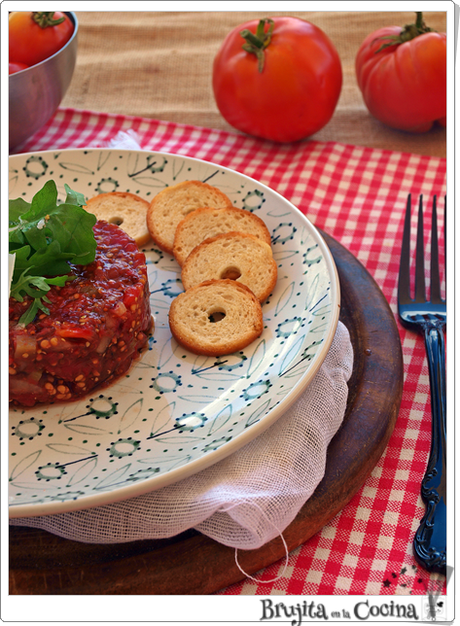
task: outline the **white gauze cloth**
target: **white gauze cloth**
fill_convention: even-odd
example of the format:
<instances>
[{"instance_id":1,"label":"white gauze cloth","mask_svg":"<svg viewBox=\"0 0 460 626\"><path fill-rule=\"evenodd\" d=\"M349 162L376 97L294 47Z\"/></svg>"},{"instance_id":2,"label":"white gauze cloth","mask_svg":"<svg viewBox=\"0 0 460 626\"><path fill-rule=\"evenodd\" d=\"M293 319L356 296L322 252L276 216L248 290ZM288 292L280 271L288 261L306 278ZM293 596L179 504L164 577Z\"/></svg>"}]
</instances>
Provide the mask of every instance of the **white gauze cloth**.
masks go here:
<instances>
[{"instance_id":1,"label":"white gauze cloth","mask_svg":"<svg viewBox=\"0 0 460 626\"><path fill-rule=\"evenodd\" d=\"M324 362L305 392L270 428L233 454L210 467L177 483L129 500L80 511L11 520L11 524L40 528L65 538L88 543L117 543L135 540L168 538L192 528L227 546L243 549L257 549L283 532L312 494L324 475L327 449L330 441L342 423L348 395L348 381L351 375L353 363L353 351L348 330L340 321L335 336Z\"/></svg>"}]
</instances>

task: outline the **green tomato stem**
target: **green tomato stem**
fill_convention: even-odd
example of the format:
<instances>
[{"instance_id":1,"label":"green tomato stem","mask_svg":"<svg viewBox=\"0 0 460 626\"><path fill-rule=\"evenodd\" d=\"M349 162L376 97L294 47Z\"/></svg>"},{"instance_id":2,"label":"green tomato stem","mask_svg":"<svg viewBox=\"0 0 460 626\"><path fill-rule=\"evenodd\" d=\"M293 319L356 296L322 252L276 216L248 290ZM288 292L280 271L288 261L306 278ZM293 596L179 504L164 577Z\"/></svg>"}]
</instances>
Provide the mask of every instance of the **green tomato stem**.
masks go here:
<instances>
[{"instance_id":1,"label":"green tomato stem","mask_svg":"<svg viewBox=\"0 0 460 626\"><path fill-rule=\"evenodd\" d=\"M423 25L424 27L422 12L416 12L416 28L418 29L422 29Z\"/></svg>"},{"instance_id":2,"label":"green tomato stem","mask_svg":"<svg viewBox=\"0 0 460 626\"><path fill-rule=\"evenodd\" d=\"M414 24L409 24L404 26L399 35L381 37L377 39L388 41L384 44L375 52L376 54L386 48L395 45L399 45L426 33L435 31L426 25L423 20L423 16L422 12L416 12L416 20Z\"/></svg>"},{"instance_id":3,"label":"green tomato stem","mask_svg":"<svg viewBox=\"0 0 460 626\"><path fill-rule=\"evenodd\" d=\"M243 29L240 33L245 42L241 47L247 52L253 54L257 57L258 63L258 69L259 73L263 72L265 59L264 51L270 43L274 27L274 21L269 18L264 18L259 21L255 34L247 29ZM268 24L268 30L265 32L265 25Z\"/></svg>"},{"instance_id":4,"label":"green tomato stem","mask_svg":"<svg viewBox=\"0 0 460 626\"><path fill-rule=\"evenodd\" d=\"M53 19L54 12L33 12L32 17L33 21L42 28L52 27L57 25L61 23L65 20L65 15L57 19Z\"/></svg>"}]
</instances>

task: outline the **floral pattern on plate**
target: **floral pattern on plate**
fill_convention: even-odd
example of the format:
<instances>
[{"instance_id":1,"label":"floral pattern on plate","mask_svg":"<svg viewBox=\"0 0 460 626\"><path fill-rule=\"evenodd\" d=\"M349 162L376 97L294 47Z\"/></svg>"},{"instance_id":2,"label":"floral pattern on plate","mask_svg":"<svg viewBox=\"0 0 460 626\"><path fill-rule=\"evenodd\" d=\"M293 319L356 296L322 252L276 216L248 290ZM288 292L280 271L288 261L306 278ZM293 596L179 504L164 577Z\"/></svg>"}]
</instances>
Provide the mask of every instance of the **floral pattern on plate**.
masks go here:
<instances>
[{"instance_id":1,"label":"floral pattern on plate","mask_svg":"<svg viewBox=\"0 0 460 626\"><path fill-rule=\"evenodd\" d=\"M129 191L149 200L164 187L193 178L216 186L230 197L235 206L251 211L263 219L271 233L273 254L279 268L276 289L263 304L264 332L242 352L219 358L197 356L185 350L171 338L168 321L169 303L183 290L177 261L150 243L144 248L149 276L151 310L156 325L147 349L124 378L84 399L73 403L10 409L9 482L10 516L18 517L68 511L113 502L166 486L205 468L232 453L270 426L304 390L322 363L332 341L338 321L340 294L335 264L324 241L305 216L279 194L247 176L204 161L177 155L125 150L93 149L15 155L9 158L10 197L30 199L48 179L54 179L62 197L65 183L88 198L104 191Z\"/></svg>"}]
</instances>

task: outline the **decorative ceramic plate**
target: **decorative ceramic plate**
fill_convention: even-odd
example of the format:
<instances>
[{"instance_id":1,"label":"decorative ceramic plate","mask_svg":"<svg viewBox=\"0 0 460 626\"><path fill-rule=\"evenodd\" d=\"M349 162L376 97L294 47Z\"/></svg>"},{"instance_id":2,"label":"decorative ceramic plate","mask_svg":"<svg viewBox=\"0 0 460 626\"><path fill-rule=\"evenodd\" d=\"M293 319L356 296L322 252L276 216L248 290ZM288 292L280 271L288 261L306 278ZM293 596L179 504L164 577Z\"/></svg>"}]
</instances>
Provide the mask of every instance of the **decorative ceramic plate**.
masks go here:
<instances>
[{"instance_id":1,"label":"decorative ceramic plate","mask_svg":"<svg viewBox=\"0 0 460 626\"><path fill-rule=\"evenodd\" d=\"M48 179L55 180L61 197L65 198L64 183L89 198L101 192L130 191L148 200L165 187L189 179L207 181L227 194L236 206L251 211L263 219L271 233L273 253L279 269L276 289L263 304L264 328L262 335L242 352L219 358L197 356L180 347L171 337L167 315L172 300L183 290L178 263L151 243L145 247L150 287L150 304L156 327L147 349L124 378L86 398L72 403L9 409L9 506L11 518L77 510L118 501L166 486L202 470L239 449L275 422L307 387L323 361L333 339L338 321L340 294L336 268L329 249L308 219L282 196L249 177L211 163L178 155L125 150L90 149L15 155L9 158L10 198L22 197L29 201Z\"/></svg>"}]
</instances>

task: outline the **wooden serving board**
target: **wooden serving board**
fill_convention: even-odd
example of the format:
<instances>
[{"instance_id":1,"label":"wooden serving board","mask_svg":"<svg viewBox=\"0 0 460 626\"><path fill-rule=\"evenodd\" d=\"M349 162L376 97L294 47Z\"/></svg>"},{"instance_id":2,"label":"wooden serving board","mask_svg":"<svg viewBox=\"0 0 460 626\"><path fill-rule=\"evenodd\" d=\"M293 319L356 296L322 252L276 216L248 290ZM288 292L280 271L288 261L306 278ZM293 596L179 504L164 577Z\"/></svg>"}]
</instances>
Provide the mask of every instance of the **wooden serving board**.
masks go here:
<instances>
[{"instance_id":1,"label":"wooden serving board","mask_svg":"<svg viewBox=\"0 0 460 626\"><path fill-rule=\"evenodd\" d=\"M327 234L322 233L335 259L341 283L341 319L349 330L354 350L354 368L349 384L349 398L343 424L329 446L325 475L315 492L283 534L289 550L295 549L314 535L338 513L361 487L381 456L393 430L401 402L403 381L402 351L398 332L392 311L378 286L364 267L342 246ZM245 578L235 562L235 551L193 530L188 531L168 540L137 541L124 544L99 545L79 543L58 537L41 530L11 526L9 531L10 561L9 594L70 594L140 594L159 595L210 594ZM284 557L285 549L279 537L259 549L248 551L238 550L238 558L241 568L250 575Z\"/></svg>"}]
</instances>

